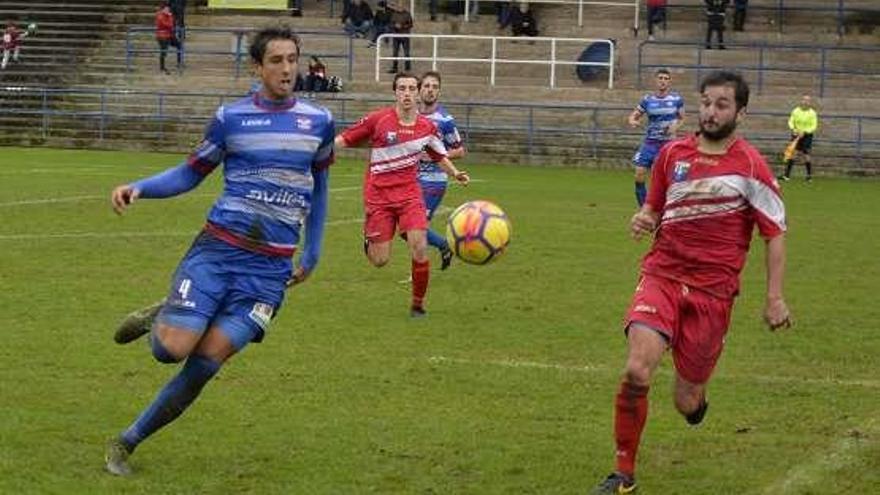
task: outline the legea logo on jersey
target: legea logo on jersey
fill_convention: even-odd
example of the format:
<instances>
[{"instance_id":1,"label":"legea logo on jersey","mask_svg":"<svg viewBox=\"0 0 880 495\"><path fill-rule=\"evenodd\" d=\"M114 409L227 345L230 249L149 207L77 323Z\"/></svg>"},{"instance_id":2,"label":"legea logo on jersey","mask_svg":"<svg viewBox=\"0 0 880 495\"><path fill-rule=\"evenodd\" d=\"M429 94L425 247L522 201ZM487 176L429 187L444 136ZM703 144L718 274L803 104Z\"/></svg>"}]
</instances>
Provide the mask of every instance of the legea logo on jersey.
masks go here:
<instances>
[{"instance_id":1,"label":"legea logo on jersey","mask_svg":"<svg viewBox=\"0 0 880 495\"><path fill-rule=\"evenodd\" d=\"M393 131L390 131L386 133L386 142L389 144L393 144L397 142L397 133Z\"/></svg>"},{"instance_id":2,"label":"legea logo on jersey","mask_svg":"<svg viewBox=\"0 0 880 495\"><path fill-rule=\"evenodd\" d=\"M312 122L311 119L304 117L300 117L296 119L296 124L299 129L304 130L311 130L312 126Z\"/></svg>"},{"instance_id":3,"label":"legea logo on jersey","mask_svg":"<svg viewBox=\"0 0 880 495\"><path fill-rule=\"evenodd\" d=\"M245 197L248 199L259 201L268 204L288 206L306 207L306 202L304 198L301 194L287 191L280 191L272 192L260 190L250 190Z\"/></svg>"},{"instance_id":4,"label":"legea logo on jersey","mask_svg":"<svg viewBox=\"0 0 880 495\"><path fill-rule=\"evenodd\" d=\"M687 179L688 172L691 166L690 162L684 161L677 161L674 166L673 178L673 182L681 182Z\"/></svg>"},{"instance_id":5,"label":"legea logo on jersey","mask_svg":"<svg viewBox=\"0 0 880 495\"><path fill-rule=\"evenodd\" d=\"M267 118L246 118L241 121L241 127L255 127L270 126L272 123L271 119Z\"/></svg>"}]
</instances>

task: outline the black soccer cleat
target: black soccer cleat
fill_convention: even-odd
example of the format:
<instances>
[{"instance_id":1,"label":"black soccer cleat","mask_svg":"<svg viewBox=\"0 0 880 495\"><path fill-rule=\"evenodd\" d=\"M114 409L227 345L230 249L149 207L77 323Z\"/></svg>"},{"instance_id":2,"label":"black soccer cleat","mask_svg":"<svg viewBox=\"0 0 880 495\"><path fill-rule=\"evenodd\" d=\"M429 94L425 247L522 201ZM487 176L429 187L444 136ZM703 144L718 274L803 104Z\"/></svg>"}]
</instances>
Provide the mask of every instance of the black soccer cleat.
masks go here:
<instances>
[{"instance_id":1,"label":"black soccer cleat","mask_svg":"<svg viewBox=\"0 0 880 495\"><path fill-rule=\"evenodd\" d=\"M617 472L610 474L607 478L597 485L590 493L590 495L617 495L634 493L637 487L634 478Z\"/></svg>"},{"instance_id":2,"label":"black soccer cleat","mask_svg":"<svg viewBox=\"0 0 880 495\"><path fill-rule=\"evenodd\" d=\"M703 420L706 414L709 405L708 401L704 398L701 404L697 410L690 414L685 416L686 421L689 425L694 426L699 425Z\"/></svg>"},{"instance_id":3,"label":"black soccer cleat","mask_svg":"<svg viewBox=\"0 0 880 495\"><path fill-rule=\"evenodd\" d=\"M441 271L448 269L451 264L454 255L451 249L447 248L441 251Z\"/></svg>"},{"instance_id":4,"label":"black soccer cleat","mask_svg":"<svg viewBox=\"0 0 880 495\"><path fill-rule=\"evenodd\" d=\"M423 306L419 306L413 305L410 309L410 318L421 318L426 317L427 313Z\"/></svg>"},{"instance_id":5,"label":"black soccer cleat","mask_svg":"<svg viewBox=\"0 0 880 495\"><path fill-rule=\"evenodd\" d=\"M114 334L114 341L119 344L126 344L135 340L149 332L158 314L165 302L164 299L152 305L135 311L127 315L120 324Z\"/></svg>"}]
</instances>

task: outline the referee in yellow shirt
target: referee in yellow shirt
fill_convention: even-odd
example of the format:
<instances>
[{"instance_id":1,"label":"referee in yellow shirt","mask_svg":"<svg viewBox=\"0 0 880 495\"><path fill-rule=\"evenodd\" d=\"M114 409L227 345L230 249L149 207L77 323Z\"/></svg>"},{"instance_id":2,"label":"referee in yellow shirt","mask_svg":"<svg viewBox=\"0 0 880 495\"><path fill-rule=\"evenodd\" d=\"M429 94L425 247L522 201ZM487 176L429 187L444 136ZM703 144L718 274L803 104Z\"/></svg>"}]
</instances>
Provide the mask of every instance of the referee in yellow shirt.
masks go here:
<instances>
[{"instance_id":1,"label":"referee in yellow shirt","mask_svg":"<svg viewBox=\"0 0 880 495\"><path fill-rule=\"evenodd\" d=\"M802 97L800 104L792 110L788 123L790 129L792 134L792 140L797 139L796 151L795 155L785 161L786 171L779 179L786 181L790 179L794 162L798 155L802 155L804 159L804 163L806 170L806 181L811 183L812 177L812 173L811 158L810 154L813 141L813 136L818 127L818 116L812 104L812 100L810 95L805 94Z\"/></svg>"}]
</instances>

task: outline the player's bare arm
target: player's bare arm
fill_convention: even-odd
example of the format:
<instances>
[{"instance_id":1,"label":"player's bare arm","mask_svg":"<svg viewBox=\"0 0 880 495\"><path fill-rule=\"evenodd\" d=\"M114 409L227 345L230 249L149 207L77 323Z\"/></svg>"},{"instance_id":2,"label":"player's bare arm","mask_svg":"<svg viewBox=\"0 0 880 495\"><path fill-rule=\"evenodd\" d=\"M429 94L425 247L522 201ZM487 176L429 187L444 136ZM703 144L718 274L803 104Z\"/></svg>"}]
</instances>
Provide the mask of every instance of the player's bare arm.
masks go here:
<instances>
[{"instance_id":1,"label":"player's bare arm","mask_svg":"<svg viewBox=\"0 0 880 495\"><path fill-rule=\"evenodd\" d=\"M677 119L671 123L667 131L668 136L672 137L676 136L679 130L684 124L685 116L683 111L680 111Z\"/></svg>"},{"instance_id":2,"label":"player's bare arm","mask_svg":"<svg viewBox=\"0 0 880 495\"><path fill-rule=\"evenodd\" d=\"M771 331L781 328L788 328L792 325L790 312L784 300L783 291L783 283L785 267L785 237L783 233L766 241L767 296L764 312L764 319Z\"/></svg>"},{"instance_id":3,"label":"player's bare arm","mask_svg":"<svg viewBox=\"0 0 880 495\"><path fill-rule=\"evenodd\" d=\"M466 150L463 145L453 149L448 149L448 158L451 160L459 159L463 158L466 154Z\"/></svg>"},{"instance_id":4,"label":"player's bare arm","mask_svg":"<svg viewBox=\"0 0 880 495\"><path fill-rule=\"evenodd\" d=\"M630 226L631 230L631 234L634 240L640 240L643 236L652 234L657 229L659 218L659 214L655 212L646 204L632 217Z\"/></svg>"},{"instance_id":5,"label":"player's bare arm","mask_svg":"<svg viewBox=\"0 0 880 495\"><path fill-rule=\"evenodd\" d=\"M455 179L459 184L463 185L467 185L470 180L468 173L465 171L459 170L447 157L443 157L440 161L437 162L440 167L451 177Z\"/></svg>"},{"instance_id":6,"label":"player's bare arm","mask_svg":"<svg viewBox=\"0 0 880 495\"><path fill-rule=\"evenodd\" d=\"M628 118L628 124L633 128L637 128L640 124L641 119L644 114L639 108L635 108Z\"/></svg>"},{"instance_id":7,"label":"player's bare arm","mask_svg":"<svg viewBox=\"0 0 880 495\"><path fill-rule=\"evenodd\" d=\"M126 208L139 197L140 191L128 184L117 186L111 193L111 202L114 212L119 215L122 215Z\"/></svg>"}]
</instances>

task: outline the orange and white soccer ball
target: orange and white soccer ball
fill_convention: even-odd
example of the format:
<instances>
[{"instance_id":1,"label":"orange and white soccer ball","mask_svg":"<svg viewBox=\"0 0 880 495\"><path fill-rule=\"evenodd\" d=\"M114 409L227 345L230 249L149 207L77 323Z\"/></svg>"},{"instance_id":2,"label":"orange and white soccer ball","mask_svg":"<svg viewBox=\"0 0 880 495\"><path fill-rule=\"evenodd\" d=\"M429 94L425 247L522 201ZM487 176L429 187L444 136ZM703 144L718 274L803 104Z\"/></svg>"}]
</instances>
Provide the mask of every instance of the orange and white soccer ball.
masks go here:
<instances>
[{"instance_id":1,"label":"orange and white soccer ball","mask_svg":"<svg viewBox=\"0 0 880 495\"><path fill-rule=\"evenodd\" d=\"M446 238L451 249L459 259L468 263L481 265L489 263L497 259L504 253L510 242L512 233L512 226L508 217L502 209L489 201L475 200L462 204L451 213L447 221Z\"/></svg>"}]
</instances>

